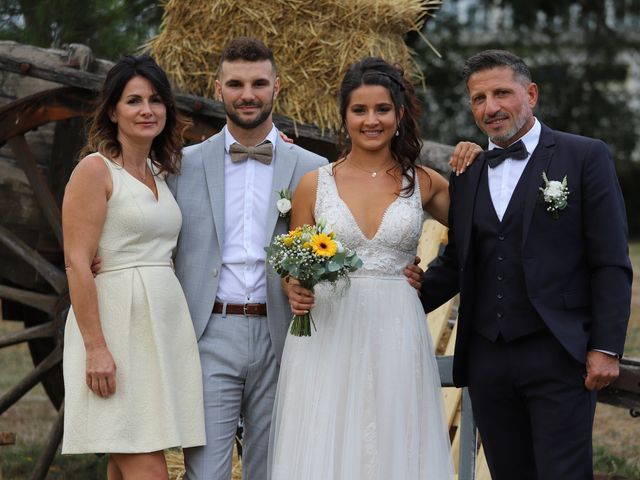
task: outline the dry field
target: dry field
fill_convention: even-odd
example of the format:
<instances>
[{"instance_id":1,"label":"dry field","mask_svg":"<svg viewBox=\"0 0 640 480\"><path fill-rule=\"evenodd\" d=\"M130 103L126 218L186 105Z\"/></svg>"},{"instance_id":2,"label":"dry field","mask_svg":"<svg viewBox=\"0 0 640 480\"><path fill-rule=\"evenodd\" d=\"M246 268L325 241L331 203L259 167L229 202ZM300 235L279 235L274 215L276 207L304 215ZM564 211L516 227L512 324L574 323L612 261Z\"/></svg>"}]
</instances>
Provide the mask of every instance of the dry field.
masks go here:
<instances>
[{"instance_id":1,"label":"dry field","mask_svg":"<svg viewBox=\"0 0 640 480\"><path fill-rule=\"evenodd\" d=\"M55 412L41 386L37 386L20 401L0 417L0 431L16 432L16 445L0 447L0 479L11 480L25 479L50 428ZM596 450L597 465L602 472L625 475L611 478L640 479L640 418L632 418L626 410L598 403L594 431L594 446ZM104 459L93 455L65 457L58 455L48 477L51 480L72 479L104 480ZM0 396L33 367L26 344L0 349L0 364L3 372L0 378ZM627 337L626 356L640 359L640 243L631 245L631 255L635 272L631 320ZM0 320L0 335L21 329L22 323ZM169 452L170 465L175 465L178 457L176 452ZM172 478L179 478L179 469L174 468ZM622 459L627 465L623 470L619 466ZM234 480L241 477L235 471Z\"/></svg>"}]
</instances>

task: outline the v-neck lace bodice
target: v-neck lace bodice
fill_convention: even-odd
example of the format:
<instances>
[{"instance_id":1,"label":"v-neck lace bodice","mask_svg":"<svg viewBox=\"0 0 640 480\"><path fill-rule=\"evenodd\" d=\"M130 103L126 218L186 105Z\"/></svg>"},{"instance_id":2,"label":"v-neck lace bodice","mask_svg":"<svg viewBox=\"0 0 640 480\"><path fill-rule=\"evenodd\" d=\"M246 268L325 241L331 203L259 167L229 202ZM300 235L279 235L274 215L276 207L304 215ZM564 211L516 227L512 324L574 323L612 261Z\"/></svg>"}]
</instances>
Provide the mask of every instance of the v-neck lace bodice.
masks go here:
<instances>
[{"instance_id":1,"label":"v-neck lace bodice","mask_svg":"<svg viewBox=\"0 0 640 480\"><path fill-rule=\"evenodd\" d=\"M357 252L365 265L353 275L396 276L403 275L403 269L409 263L413 262L421 232L424 216L421 203L419 186L417 183L412 195L408 197L401 196L397 198L387 207L377 231L371 240L365 236L346 203L340 198L332 171L332 164L319 168L318 185L315 209L315 220L324 219L345 246Z\"/></svg>"}]
</instances>

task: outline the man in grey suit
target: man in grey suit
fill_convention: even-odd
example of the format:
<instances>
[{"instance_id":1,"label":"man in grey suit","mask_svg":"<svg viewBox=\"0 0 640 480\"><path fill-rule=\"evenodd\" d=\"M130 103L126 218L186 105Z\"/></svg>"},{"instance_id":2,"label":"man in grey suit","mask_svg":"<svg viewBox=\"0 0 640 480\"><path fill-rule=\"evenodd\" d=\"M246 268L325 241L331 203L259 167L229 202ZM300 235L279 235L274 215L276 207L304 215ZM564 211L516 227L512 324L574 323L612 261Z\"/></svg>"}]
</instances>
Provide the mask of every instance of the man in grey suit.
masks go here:
<instances>
[{"instance_id":1,"label":"man in grey suit","mask_svg":"<svg viewBox=\"0 0 640 480\"><path fill-rule=\"evenodd\" d=\"M203 373L207 446L184 450L187 479L222 480L231 476L233 442L239 417L244 418L243 463L243 478L253 480L266 480L269 430L280 360L291 313L277 273L266 263L264 247L270 243L273 236L287 231L287 223L276 207L280 190L287 189L293 191L302 175L326 163L326 159L282 140L272 121L272 106L280 88L273 53L258 39L238 38L231 41L223 50L215 91L224 104L228 122L222 131L203 142L185 149L181 172L168 181L182 212L183 221L175 258L176 273L184 289L198 340Z\"/></svg>"}]
</instances>

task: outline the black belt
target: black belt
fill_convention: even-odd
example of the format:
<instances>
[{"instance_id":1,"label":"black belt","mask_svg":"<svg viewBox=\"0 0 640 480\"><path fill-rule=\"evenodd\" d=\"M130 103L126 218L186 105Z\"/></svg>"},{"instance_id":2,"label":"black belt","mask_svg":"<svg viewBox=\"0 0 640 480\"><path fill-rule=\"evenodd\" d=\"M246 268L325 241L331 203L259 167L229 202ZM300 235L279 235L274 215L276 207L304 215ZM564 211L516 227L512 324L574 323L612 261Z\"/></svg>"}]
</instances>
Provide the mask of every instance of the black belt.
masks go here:
<instances>
[{"instance_id":1,"label":"black belt","mask_svg":"<svg viewBox=\"0 0 640 480\"><path fill-rule=\"evenodd\" d=\"M267 316L267 309L266 304L262 303L244 304L238 304L226 303L226 314L238 315L261 316ZM215 302L211 313L219 314L223 313L225 304L222 302Z\"/></svg>"}]
</instances>

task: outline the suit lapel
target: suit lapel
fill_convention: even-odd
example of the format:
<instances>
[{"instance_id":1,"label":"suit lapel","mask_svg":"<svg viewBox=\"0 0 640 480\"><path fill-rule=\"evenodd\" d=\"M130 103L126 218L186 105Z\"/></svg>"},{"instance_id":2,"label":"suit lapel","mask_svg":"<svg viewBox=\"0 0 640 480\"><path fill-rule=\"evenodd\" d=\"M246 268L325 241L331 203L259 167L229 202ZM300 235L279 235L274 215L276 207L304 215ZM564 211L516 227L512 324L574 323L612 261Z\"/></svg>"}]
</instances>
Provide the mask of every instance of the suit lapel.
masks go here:
<instances>
[{"instance_id":1,"label":"suit lapel","mask_svg":"<svg viewBox=\"0 0 640 480\"><path fill-rule=\"evenodd\" d=\"M294 171L298 160L297 155L293 151L292 146L284 142L278 135L276 142L274 161L274 170L272 184L272 190L267 211L266 230L266 238L270 240L273 236L279 215L276 204L280 197L278 191L289 188Z\"/></svg>"},{"instance_id":2,"label":"suit lapel","mask_svg":"<svg viewBox=\"0 0 640 480\"><path fill-rule=\"evenodd\" d=\"M529 230L536 204L539 200L540 192L539 188L543 185L542 173L548 169L553 157L555 142L552 131L542 123L540 137L538 145L529 161L532 162L531 169L524 202L522 244L524 246Z\"/></svg>"},{"instance_id":3,"label":"suit lapel","mask_svg":"<svg viewBox=\"0 0 640 480\"><path fill-rule=\"evenodd\" d=\"M487 175L484 154L475 161L476 168L471 168L463 175L467 175L466 182L461 182L457 186L458 191L457 194L460 198L460 203L455 212L463 215L460 224L462 227L462 241L463 265L465 265L469 255L472 229L472 221L478 187L483 174Z\"/></svg>"},{"instance_id":4,"label":"suit lapel","mask_svg":"<svg viewBox=\"0 0 640 480\"><path fill-rule=\"evenodd\" d=\"M224 130L210 139L203 147L202 152L202 158L214 222L219 247L222 248L224 237L224 200L225 196L224 185Z\"/></svg>"}]
</instances>

